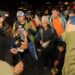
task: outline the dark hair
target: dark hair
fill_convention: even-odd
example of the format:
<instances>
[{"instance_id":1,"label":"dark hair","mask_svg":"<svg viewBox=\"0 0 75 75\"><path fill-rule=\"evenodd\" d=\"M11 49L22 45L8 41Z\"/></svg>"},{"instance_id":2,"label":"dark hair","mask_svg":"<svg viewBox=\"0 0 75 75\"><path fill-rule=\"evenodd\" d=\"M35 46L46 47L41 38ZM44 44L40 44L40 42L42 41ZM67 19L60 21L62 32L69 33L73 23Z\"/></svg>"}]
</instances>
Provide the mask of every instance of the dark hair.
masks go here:
<instances>
[{"instance_id":1,"label":"dark hair","mask_svg":"<svg viewBox=\"0 0 75 75\"><path fill-rule=\"evenodd\" d=\"M66 43L62 41L56 45L58 46L56 47L61 47L66 48Z\"/></svg>"},{"instance_id":2,"label":"dark hair","mask_svg":"<svg viewBox=\"0 0 75 75\"><path fill-rule=\"evenodd\" d=\"M12 29L8 20L6 18L3 23L3 28L2 28L5 36L7 37L11 37L12 35Z\"/></svg>"},{"instance_id":3,"label":"dark hair","mask_svg":"<svg viewBox=\"0 0 75 75\"><path fill-rule=\"evenodd\" d=\"M60 12L60 9L58 7L54 7L52 10L52 11L56 10L56 11Z\"/></svg>"},{"instance_id":4,"label":"dark hair","mask_svg":"<svg viewBox=\"0 0 75 75\"><path fill-rule=\"evenodd\" d=\"M5 36L8 37L12 37L12 31L10 26L4 26L3 31Z\"/></svg>"}]
</instances>

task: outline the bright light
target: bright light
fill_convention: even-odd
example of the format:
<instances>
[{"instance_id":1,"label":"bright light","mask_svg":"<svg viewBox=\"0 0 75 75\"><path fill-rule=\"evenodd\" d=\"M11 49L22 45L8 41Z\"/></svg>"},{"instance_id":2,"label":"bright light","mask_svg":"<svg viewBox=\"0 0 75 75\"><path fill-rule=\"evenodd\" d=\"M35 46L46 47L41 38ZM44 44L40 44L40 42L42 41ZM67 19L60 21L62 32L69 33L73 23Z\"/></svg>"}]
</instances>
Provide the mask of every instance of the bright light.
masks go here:
<instances>
[{"instance_id":1,"label":"bright light","mask_svg":"<svg viewBox=\"0 0 75 75\"><path fill-rule=\"evenodd\" d=\"M66 5L69 3L67 2L63 3Z\"/></svg>"},{"instance_id":2,"label":"bright light","mask_svg":"<svg viewBox=\"0 0 75 75\"><path fill-rule=\"evenodd\" d=\"M10 16L8 15L10 14L5 14L6 17Z\"/></svg>"}]
</instances>

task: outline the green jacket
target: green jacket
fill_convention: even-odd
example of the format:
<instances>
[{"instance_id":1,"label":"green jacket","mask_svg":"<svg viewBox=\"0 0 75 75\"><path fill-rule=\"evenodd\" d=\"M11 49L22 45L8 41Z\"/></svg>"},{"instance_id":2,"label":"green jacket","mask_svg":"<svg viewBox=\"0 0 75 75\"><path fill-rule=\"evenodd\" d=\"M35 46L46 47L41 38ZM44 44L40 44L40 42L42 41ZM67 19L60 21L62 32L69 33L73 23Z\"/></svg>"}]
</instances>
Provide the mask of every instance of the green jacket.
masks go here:
<instances>
[{"instance_id":1,"label":"green jacket","mask_svg":"<svg viewBox=\"0 0 75 75\"><path fill-rule=\"evenodd\" d=\"M36 32L36 29L31 20L30 22L25 24L24 27L25 30L28 30L29 29L29 25L30 23L32 27L32 31ZM17 30L17 25L18 27L17 22L15 22L13 26L13 33L14 35ZM31 33L29 36L30 41L33 43L34 43L35 38L34 37Z\"/></svg>"},{"instance_id":2,"label":"green jacket","mask_svg":"<svg viewBox=\"0 0 75 75\"><path fill-rule=\"evenodd\" d=\"M62 72L62 75L75 75L75 31L71 31L73 32L64 32L62 35L63 42L64 40L66 43L66 52L65 57L64 64Z\"/></svg>"}]
</instances>

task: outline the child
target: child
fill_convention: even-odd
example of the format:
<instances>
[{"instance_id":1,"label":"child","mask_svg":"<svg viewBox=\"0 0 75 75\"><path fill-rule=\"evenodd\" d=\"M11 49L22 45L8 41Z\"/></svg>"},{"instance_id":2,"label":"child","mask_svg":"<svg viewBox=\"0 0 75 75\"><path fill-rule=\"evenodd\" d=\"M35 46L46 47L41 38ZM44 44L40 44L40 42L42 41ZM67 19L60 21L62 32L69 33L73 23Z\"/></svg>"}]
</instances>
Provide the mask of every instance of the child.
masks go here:
<instances>
[{"instance_id":1,"label":"child","mask_svg":"<svg viewBox=\"0 0 75 75\"><path fill-rule=\"evenodd\" d=\"M55 54L54 63L54 68L51 72L55 74L53 75L61 75L62 68L64 63L65 50L65 48L66 46L64 42L60 42L62 43L58 43L57 46L57 50Z\"/></svg>"}]
</instances>

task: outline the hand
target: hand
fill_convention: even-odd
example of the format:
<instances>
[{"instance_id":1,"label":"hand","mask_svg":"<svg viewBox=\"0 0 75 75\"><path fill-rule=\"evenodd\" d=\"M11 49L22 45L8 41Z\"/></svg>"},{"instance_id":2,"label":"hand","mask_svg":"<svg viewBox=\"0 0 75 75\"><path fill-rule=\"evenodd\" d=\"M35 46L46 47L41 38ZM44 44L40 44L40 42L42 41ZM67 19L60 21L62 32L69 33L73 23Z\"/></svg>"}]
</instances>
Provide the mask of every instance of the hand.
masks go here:
<instances>
[{"instance_id":1,"label":"hand","mask_svg":"<svg viewBox=\"0 0 75 75\"><path fill-rule=\"evenodd\" d=\"M18 48L17 47L17 51L20 52L24 52L24 49Z\"/></svg>"},{"instance_id":2,"label":"hand","mask_svg":"<svg viewBox=\"0 0 75 75\"><path fill-rule=\"evenodd\" d=\"M28 28L29 26L29 29L32 29L32 26L29 22Z\"/></svg>"},{"instance_id":3,"label":"hand","mask_svg":"<svg viewBox=\"0 0 75 75\"><path fill-rule=\"evenodd\" d=\"M40 41L41 46L43 43L43 41Z\"/></svg>"},{"instance_id":4,"label":"hand","mask_svg":"<svg viewBox=\"0 0 75 75\"><path fill-rule=\"evenodd\" d=\"M10 52L14 54L17 54L18 52L16 48L12 48L11 50L10 48Z\"/></svg>"},{"instance_id":5,"label":"hand","mask_svg":"<svg viewBox=\"0 0 75 75\"><path fill-rule=\"evenodd\" d=\"M54 63L54 66L56 66L60 63L59 62L57 59Z\"/></svg>"},{"instance_id":6,"label":"hand","mask_svg":"<svg viewBox=\"0 0 75 75\"><path fill-rule=\"evenodd\" d=\"M16 34L18 35L22 33L23 32L19 29L17 29Z\"/></svg>"},{"instance_id":7,"label":"hand","mask_svg":"<svg viewBox=\"0 0 75 75\"><path fill-rule=\"evenodd\" d=\"M53 27L53 23L51 22L50 21L50 26Z\"/></svg>"},{"instance_id":8,"label":"hand","mask_svg":"<svg viewBox=\"0 0 75 75\"><path fill-rule=\"evenodd\" d=\"M14 67L13 72L14 70L14 74L19 74L23 71L24 67L24 65L22 61L21 61Z\"/></svg>"}]
</instances>

